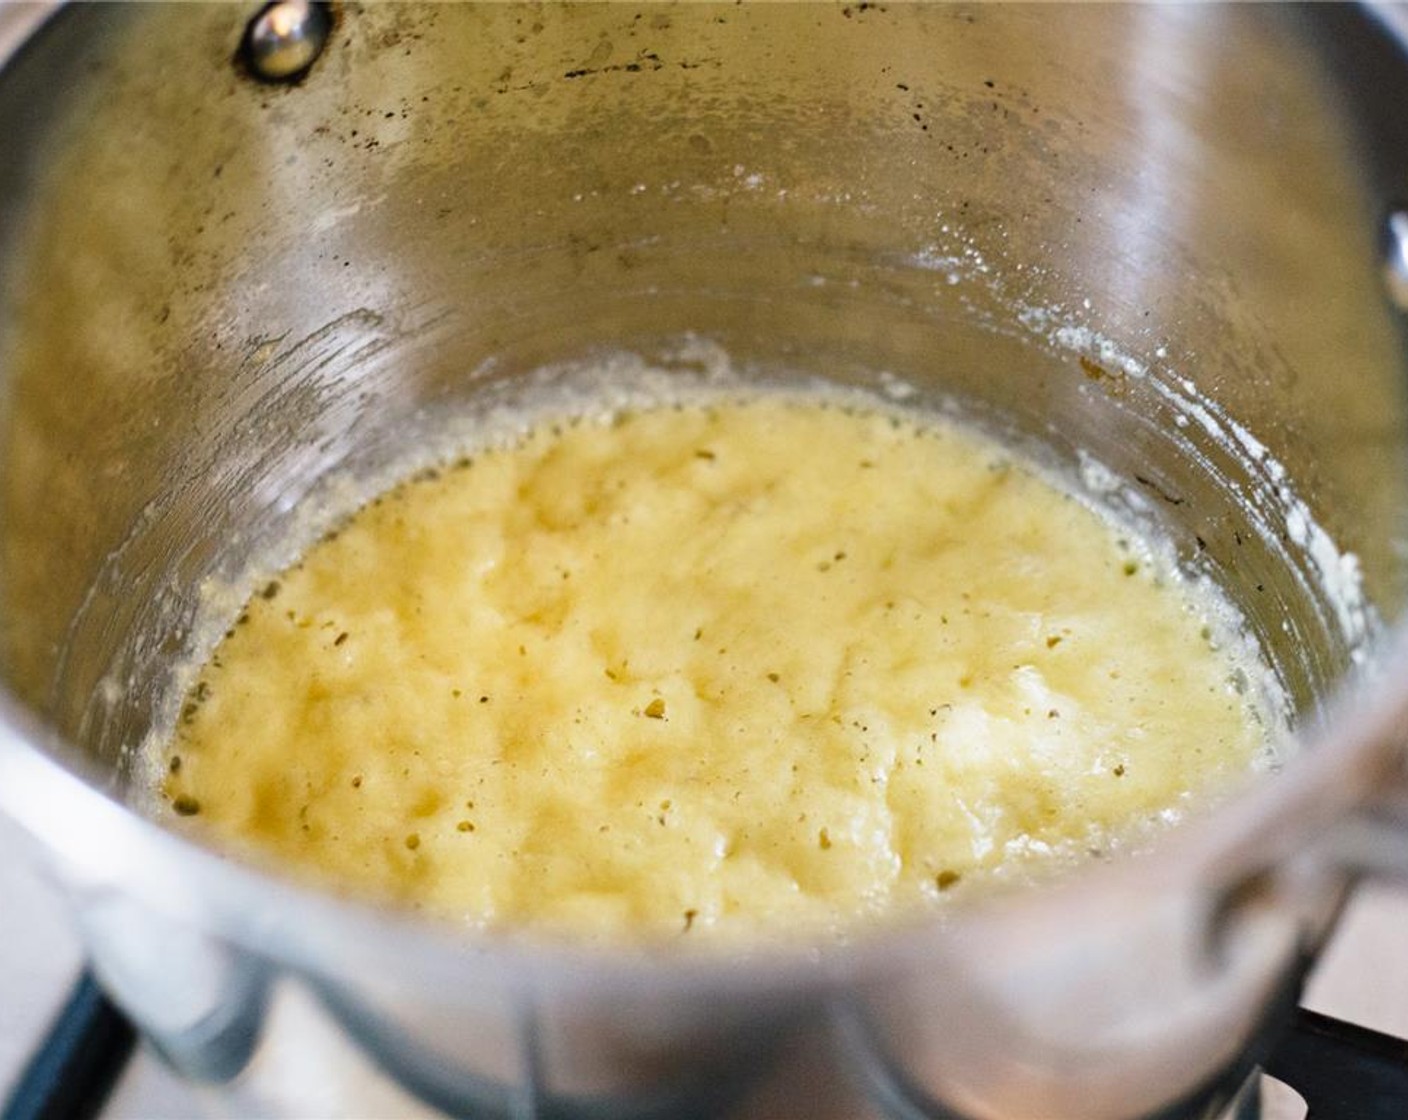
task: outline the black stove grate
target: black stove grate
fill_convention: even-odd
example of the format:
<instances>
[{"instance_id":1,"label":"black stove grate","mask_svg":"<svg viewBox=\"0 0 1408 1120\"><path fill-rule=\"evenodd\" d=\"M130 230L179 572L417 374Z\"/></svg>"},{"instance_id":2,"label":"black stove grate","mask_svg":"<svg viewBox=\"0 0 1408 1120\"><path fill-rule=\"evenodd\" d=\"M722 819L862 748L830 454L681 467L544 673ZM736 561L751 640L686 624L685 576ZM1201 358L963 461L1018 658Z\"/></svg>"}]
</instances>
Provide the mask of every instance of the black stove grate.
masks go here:
<instances>
[{"instance_id":1,"label":"black stove grate","mask_svg":"<svg viewBox=\"0 0 1408 1120\"><path fill-rule=\"evenodd\" d=\"M1297 1091L1308 1106L1309 1120L1408 1120L1408 1041L1301 1008L1293 1023L1263 1066L1268 1074Z\"/></svg>"},{"instance_id":2,"label":"black stove grate","mask_svg":"<svg viewBox=\"0 0 1408 1120\"><path fill-rule=\"evenodd\" d=\"M98 1116L134 1049L135 1031L124 1015L114 1007L87 971L81 974L67 1000L19 1078L0 1116L0 1120L90 1120Z\"/></svg>"}]
</instances>

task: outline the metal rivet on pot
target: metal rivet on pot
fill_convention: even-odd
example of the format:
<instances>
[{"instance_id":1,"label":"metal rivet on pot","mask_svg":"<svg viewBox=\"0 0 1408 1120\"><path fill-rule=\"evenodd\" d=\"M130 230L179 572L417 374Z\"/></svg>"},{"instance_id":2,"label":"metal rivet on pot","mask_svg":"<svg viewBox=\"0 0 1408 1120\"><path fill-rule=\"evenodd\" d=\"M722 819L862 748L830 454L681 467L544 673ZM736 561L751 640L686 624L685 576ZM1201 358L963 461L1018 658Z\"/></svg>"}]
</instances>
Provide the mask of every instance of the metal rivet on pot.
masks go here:
<instances>
[{"instance_id":1,"label":"metal rivet on pot","mask_svg":"<svg viewBox=\"0 0 1408 1120\"><path fill-rule=\"evenodd\" d=\"M1399 210L1389 215L1386 226L1384 274L1390 298L1401 309L1408 311L1408 210Z\"/></svg>"},{"instance_id":2,"label":"metal rivet on pot","mask_svg":"<svg viewBox=\"0 0 1408 1120\"><path fill-rule=\"evenodd\" d=\"M244 59L252 73L260 79L273 82L291 81L301 76L319 56L327 44L332 22L328 4L306 0L277 0L266 5L248 25L242 44Z\"/></svg>"}]
</instances>

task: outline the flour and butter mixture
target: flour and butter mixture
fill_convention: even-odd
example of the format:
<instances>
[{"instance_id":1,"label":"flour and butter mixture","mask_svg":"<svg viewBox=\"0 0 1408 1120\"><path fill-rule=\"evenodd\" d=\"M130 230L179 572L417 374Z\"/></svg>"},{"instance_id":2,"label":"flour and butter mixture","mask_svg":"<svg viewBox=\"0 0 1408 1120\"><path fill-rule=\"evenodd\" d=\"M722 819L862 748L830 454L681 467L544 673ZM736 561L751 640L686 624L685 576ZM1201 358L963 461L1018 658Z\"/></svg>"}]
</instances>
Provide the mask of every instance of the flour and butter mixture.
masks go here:
<instances>
[{"instance_id":1,"label":"flour and butter mixture","mask_svg":"<svg viewBox=\"0 0 1408 1120\"><path fill-rule=\"evenodd\" d=\"M952 424L817 400L762 395L543 424L517 442L420 475L374 501L253 597L193 687L169 746L163 792L178 815L215 842L278 859L345 890L390 899L470 924L600 939L843 933L970 890L976 884L1115 847L1265 762L1270 721L1241 681L1265 670L1232 657L1225 607L1198 594L1121 527L984 437Z\"/></svg>"}]
</instances>

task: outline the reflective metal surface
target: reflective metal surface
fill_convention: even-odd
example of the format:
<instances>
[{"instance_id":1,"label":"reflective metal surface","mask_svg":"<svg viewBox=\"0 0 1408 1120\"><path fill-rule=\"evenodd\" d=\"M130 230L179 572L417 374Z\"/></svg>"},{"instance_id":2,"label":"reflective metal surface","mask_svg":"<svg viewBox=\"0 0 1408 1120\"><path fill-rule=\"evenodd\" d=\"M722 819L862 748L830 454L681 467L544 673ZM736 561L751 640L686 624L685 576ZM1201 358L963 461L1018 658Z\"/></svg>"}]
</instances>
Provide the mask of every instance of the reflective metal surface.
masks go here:
<instances>
[{"instance_id":1,"label":"reflective metal surface","mask_svg":"<svg viewBox=\"0 0 1408 1120\"><path fill-rule=\"evenodd\" d=\"M254 76L270 82L292 81L306 73L325 48L332 29L332 22L328 4L305 0L277 0L268 4L249 24L241 46L243 58Z\"/></svg>"},{"instance_id":2,"label":"reflective metal surface","mask_svg":"<svg viewBox=\"0 0 1408 1120\"><path fill-rule=\"evenodd\" d=\"M398 6L345 7L326 51L299 86L261 85L234 64L249 6L119 6L62 11L0 73L0 128L14 155L0 169L0 245L6 265L0 336L0 653L8 696L0 742L0 804L41 837L68 883L100 976L181 1070L247 1086L299 1037L355 1077L279 1089L293 1111L364 1111L367 1101L509 1115L670 1115L754 1106L790 1076L825 1109L886 1075L912 1108L990 1117L1128 1118L1176 1104L1208 1113L1238 1080L1256 1039L1284 1009L1347 881L1340 824L1401 777L1394 668L1336 709L1328 706L1369 641L1343 590L1352 573L1305 528L1315 522L1355 557L1371 599L1389 620L1400 613L1405 494L1401 340L1383 287L1382 206L1345 105L1318 59L1311 14L1244 7ZM200 643L192 622L202 581L236 574L331 472L371 478L411 442L435 440L449 417L516 396L536 369L621 348L690 374L706 341L762 376L801 371L878 388L904 381L922 404L951 399L1072 470L1087 451L1131 481L1118 499L1174 536L1189 567L1218 579L1239 602L1284 679L1311 751L1150 854L860 946L724 960L485 943L343 902L196 850L125 809L133 752L171 698L171 666ZM345 1101L298 1096L359 1085Z\"/></svg>"},{"instance_id":3,"label":"reflective metal surface","mask_svg":"<svg viewBox=\"0 0 1408 1120\"><path fill-rule=\"evenodd\" d=\"M1408 310L1408 211L1396 211L1389 215L1386 225L1385 248L1385 281L1391 298L1402 310Z\"/></svg>"}]
</instances>

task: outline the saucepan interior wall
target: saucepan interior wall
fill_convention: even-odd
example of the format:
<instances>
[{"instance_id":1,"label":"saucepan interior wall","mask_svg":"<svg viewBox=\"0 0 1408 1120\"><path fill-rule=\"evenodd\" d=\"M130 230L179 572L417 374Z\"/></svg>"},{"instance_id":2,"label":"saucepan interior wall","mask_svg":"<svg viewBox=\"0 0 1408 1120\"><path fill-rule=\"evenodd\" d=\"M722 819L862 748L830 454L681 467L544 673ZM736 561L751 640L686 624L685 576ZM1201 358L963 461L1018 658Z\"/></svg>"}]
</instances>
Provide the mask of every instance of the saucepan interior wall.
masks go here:
<instances>
[{"instance_id":1,"label":"saucepan interior wall","mask_svg":"<svg viewBox=\"0 0 1408 1120\"><path fill-rule=\"evenodd\" d=\"M13 184L3 347L4 668L11 689L114 767L145 732L174 660L190 652L202 581L238 571L329 471L373 476L405 442L433 434L437 418L513 391L534 369L623 348L681 366L682 339L706 340L760 375L793 369L957 399L1075 468L1081 450L1130 480L1133 512L1156 519L1240 601L1302 712L1315 706L1348 664L1356 619L1338 611L1327 561L1298 521L1317 523L1359 558L1366 584L1387 615L1396 613L1403 421L1392 328L1377 292L1367 207L1323 74L1273 12L1230 9L679 7L396 6L343 9L329 50L301 85L260 87L231 62L247 12L237 7L70 11L30 47L17 74L48 66L68 93L44 138L20 129L38 175ZM62 46L80 25L93 44L81 55Z\"/></svg>"}]
</instances>

